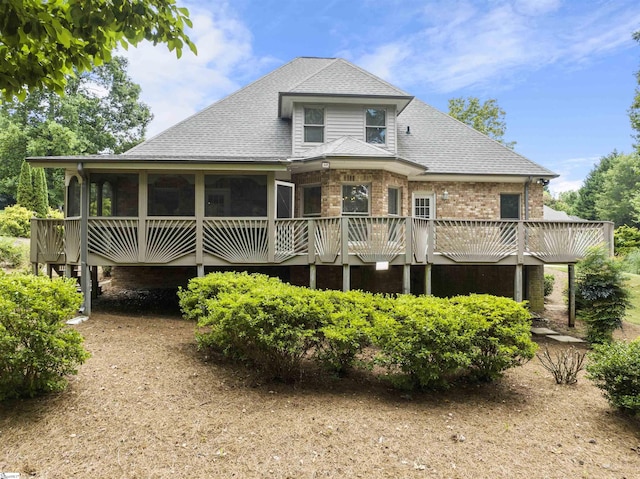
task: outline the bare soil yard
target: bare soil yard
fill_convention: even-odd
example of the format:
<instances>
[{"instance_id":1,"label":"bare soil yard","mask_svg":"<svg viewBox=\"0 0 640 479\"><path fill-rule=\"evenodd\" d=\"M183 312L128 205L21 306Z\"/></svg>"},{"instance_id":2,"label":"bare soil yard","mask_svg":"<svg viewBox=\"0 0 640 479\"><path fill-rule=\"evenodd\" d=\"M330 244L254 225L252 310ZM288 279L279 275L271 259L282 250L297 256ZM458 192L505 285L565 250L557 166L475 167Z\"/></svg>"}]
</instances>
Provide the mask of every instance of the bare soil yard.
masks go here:
<instances>
[{"instance_id":1,"label":"bare soil yard","mask_svg":"<svg viewBox=\"0 0 640 479\"><path fill-rule=\"evenodd\" d=\"M309 371L298 385L263 383L250 371L196 351L192 324L173 316L122 312L107 302L97 308L90 320L75 327L85 336L87 349L93 354L63 394L0 404L0 472L20 472L23 477L50 478L321 478L640 478L640 422L623 416L611 409L601 394L582 374L575 386L558 386L537 359L508 372L503 379L491 384L463 387L445 392L410 394L392 389L369 375L361 374L339 380ZM557 297L547 315L559 326L567 322ZM629 339L640 335L640 327L629 324L622 334ZM554 351L567 347L540 340Z\"/></svg>"}]
</instances>

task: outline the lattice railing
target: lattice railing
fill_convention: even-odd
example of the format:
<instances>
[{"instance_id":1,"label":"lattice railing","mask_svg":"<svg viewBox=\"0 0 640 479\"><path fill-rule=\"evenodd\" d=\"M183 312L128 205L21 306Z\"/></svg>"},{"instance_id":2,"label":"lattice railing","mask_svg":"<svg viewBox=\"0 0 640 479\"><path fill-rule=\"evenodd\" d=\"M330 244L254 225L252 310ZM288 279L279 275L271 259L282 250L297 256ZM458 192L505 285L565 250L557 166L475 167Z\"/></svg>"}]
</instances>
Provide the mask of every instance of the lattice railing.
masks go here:
<instances>
[{"instance_id":1,"label":"lattice railing","mask_svg":"<svg viewBox=\"0 0 640 479\"><path fill-rule=\"evenodd\" d=\"M275 245L275 256L274 261L280 263L295 256L308 254L308 221L299 219L285 219L281 220L276 220L275 225L276 230Z\"/></svg>"},{"instance_id":2,"label":"lattice railing","mask_svg":"<svg viewBox=\"0 0 640 479\"><path fill-rule=\"evenodd\" d=\"M323 262L329 263L334 262L340 252L342 243L341 236L341 218L320 218L315 221L315 230L314 234L316 255Z\"/></svg>"},{"instance_id":3,"label":"lattice railing","mask_svg":"<svg viewBox=\"0 0 640 479\"><path fill-rule=\"evenodd\" d=\"M232 263L266 263L268 259L268 219L243 219L222 218L218 219L204 219L204 251Z\"/></svg>"},{"instance_id":4,"label":"lattice railing","mask_svg":"<svg viewBox=\"0 0 640 479\"><path fill-rule=\"evenodd\" d=\"M517 222L501 221L466 220L434 220L436 229L435 238L435 251L457 262L496 262L506 257L517 253Z\"/></svg>"},{"instance_id":5,"label":"lattice railing","mask_svg":"<svg viewBox=\"0 0 640 479\"><path fill-rule=\"evenodd\" d=\"M117 263L137 263L139 260L138 219L134 218L91 218L88 223L88 252L94 254L98 255Z\"/></svg>"},{"instance_id":6,"label":"lattice railing","mask_svg":"<svg viewBox=\"0 0 640 479\"><path fill-rule=\"evenodd\" d=\"M525 222L526 238L526 252L546 262L574 262L585 256L589 248L605 242L604 223L549 222Z\"/></svg>"},{"instance_id":7,"label":"lattice railing","mask_svg":"<svg viewBox=\"0 0 640 479\"><path fill-rule=\"evenodd\" d=\"M390 261L405 251L405 240L406 224L405 219L396 217L353 217L348 219L348 229L349 253L357 255L362 261L367 263Z\"/></svg>"},{"instance_id":8,"label":"lattice railing","mask_svg":"<svg viewBox=\"0 0 640 479\"><path fill-rule=\"evenodd\" d=\"M191 219L148 219L146 223L146 262L153 263L168 263L187 255L195 253L196 249L196 221Z\"/></svg>"}]
</instances>

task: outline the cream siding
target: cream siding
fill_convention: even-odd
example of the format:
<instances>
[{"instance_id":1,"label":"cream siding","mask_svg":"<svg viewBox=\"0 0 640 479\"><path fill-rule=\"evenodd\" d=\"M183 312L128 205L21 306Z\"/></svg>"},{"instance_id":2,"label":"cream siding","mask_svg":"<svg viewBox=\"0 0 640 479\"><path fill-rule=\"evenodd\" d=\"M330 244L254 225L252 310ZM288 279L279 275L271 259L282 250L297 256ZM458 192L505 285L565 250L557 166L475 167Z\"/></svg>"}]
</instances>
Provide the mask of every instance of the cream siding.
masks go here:
<instances>
[{"instance_id":1,"label":"cream siding","mask_svg":"<svg viewBox=\"0 0 640 479\"><path fill-rule=\"evenodd\" d=\"M325 143L347 136L365 141L365 105L339 105L295 104L292 121L292 156L301 156L306 149L316 147L320 143L304 143L304 107L323 107L325 112L325 128L324 139ZM387 113L387 145L374 145L396 153L396 112L394 107L386 107Z\"/></svg>"}]
</instances>

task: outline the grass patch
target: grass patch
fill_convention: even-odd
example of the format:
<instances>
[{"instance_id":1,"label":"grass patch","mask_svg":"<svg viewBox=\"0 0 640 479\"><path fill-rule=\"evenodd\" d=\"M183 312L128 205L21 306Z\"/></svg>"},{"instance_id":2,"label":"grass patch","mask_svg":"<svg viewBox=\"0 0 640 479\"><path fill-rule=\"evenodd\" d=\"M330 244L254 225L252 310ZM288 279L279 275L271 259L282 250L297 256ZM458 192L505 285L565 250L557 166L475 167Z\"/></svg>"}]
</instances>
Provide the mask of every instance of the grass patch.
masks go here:
<instances>
[{"instance_id":1,"label":"grass patch","mask_svg":"<svg viewBox=\"0 0 640 479\"><path fill-rule=\"evenodd\" d=\"M630 292L630 300L632 307L627 310L625 320L635 324L640 324L640 275L627 273L623 275L628 279L627 286Z\"/></svg>"}]
</instances>

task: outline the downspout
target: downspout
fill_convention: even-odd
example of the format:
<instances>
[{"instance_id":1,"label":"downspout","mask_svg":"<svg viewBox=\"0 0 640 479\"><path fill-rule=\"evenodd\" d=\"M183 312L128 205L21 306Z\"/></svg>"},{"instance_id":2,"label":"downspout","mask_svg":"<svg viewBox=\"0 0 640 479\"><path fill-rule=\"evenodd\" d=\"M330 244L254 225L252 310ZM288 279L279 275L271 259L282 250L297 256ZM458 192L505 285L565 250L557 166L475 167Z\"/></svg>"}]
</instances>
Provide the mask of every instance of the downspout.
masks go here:
<instances>
[{"instance_id":1,"label":"downspout","mask_svg":"<svg viewBox=\"0 0 640 479\"><path fill-rule=\"evenodd\" d=\"M77 171L82 180L81 187L80 212L81 216L80 225L80 253L81 275L81 280L80 284L83 297L83 305L80 310L81 313L88 316L91 314L91 307L90 274L88 264L88 226L89 204L89 192L88 177L84 169L83 163L79 162L77 166Z\"/></svg>"}]
</instances>

